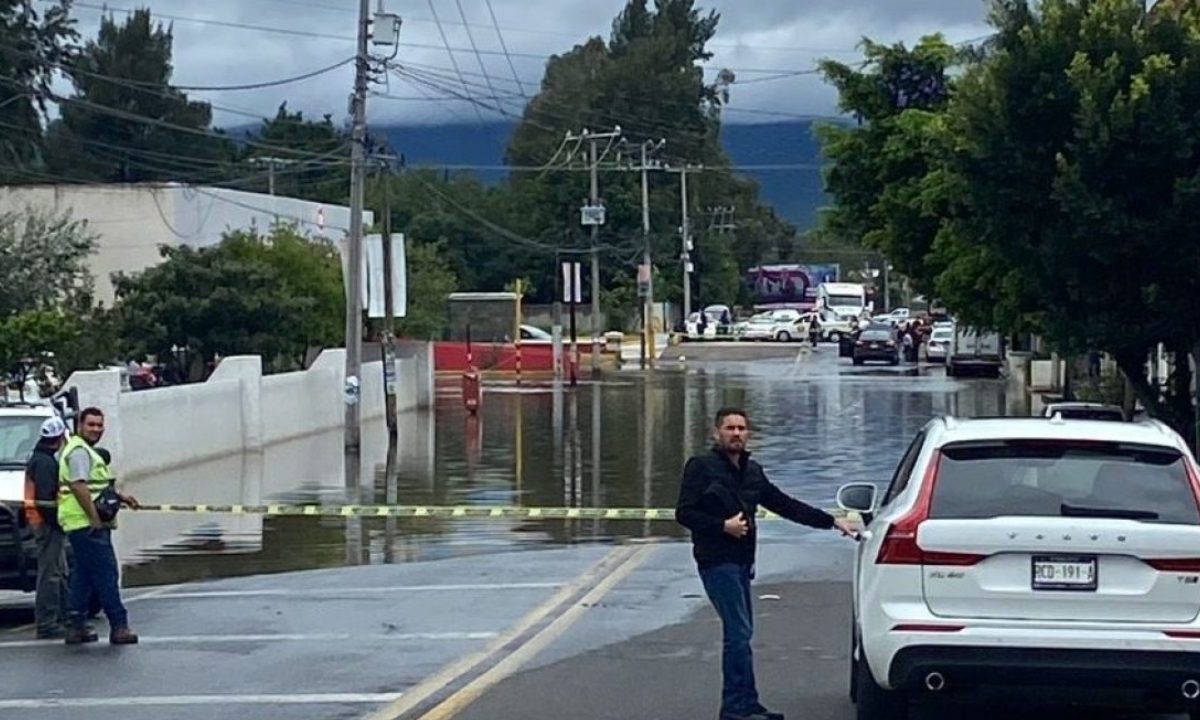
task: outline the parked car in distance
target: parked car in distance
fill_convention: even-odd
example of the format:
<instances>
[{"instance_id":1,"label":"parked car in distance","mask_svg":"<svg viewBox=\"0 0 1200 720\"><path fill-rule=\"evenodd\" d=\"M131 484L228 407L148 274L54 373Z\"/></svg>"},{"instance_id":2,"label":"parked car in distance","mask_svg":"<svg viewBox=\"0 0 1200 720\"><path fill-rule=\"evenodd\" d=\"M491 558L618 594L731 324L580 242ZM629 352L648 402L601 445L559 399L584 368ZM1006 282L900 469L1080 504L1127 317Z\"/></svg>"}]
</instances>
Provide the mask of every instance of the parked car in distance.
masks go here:
<instances>
[{"instance_id":1,"label":"parked car in distance","mask_svg":"<svg viewBox=\"0 0 1200 720\"><path fill-rule=\"evenodd\" d=\"M954 330L952 325L942 325L933 328L926 346L926 357L928 362L945 363L954 338Z\"/></svg>"},{"instance_id":2,"label":"parked car in distance","mask_svg":"<svg viewBox=\"0 0 1200 720\"><path fill-rule=\"evenodd\" d=\"M861 333L855 344L853 355L853 365L862 365L868 361L880 361L887 362L892 365L898 365L900 361L900 344L898 334L895 329L891 327L881 328L877 326L872 326Z\"/></svg>"},{"instance_id":3,"label":"parked car in distance","mask_svg":"<svg viewBox=\"0 0 1200 720\"><path fill-rule=\"evenodd\" d=\"M1042 417L1051 418L1057 415L1064 419L1097 420L1123 422L1127 420L1123 408L1113 405L1099 403L1077 402L1061 402L1047 404L1043 410Z\"/></svg>"}]
</instances>

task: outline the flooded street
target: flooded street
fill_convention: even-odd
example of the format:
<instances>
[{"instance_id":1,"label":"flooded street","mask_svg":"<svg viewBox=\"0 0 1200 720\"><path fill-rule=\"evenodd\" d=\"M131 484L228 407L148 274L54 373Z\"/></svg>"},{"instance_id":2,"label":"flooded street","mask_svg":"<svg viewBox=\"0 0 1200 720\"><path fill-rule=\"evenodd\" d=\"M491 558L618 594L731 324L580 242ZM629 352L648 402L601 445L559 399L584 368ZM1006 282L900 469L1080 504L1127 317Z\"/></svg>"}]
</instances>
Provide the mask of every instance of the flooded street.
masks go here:
<instances>
[{"instance_id":1,"label":"flooded street","mask_svg":"<svg viewBox=\"0 0 1200 720\"><path fill-rule=\"evenodd\" d=\"M327 433L267 448L261 457L235 457L136 481L134 489L143 501L178 503L378 504L560 507L673 507L683 461L707 445L711 418L721 405L746 407L754 425L753 450L778 485L815 504L830 508L838 485L855 479L885 483L909 440L928 419L941 414L1000 415L1012 410L1003 381L946 379L942 368L854 368L829 345L791 360L686 365L667 362L655 373L623 372L571 388L549 382L489 383L480 417L472 418L463 411L456 384L441 386L434 411L404 414L399 422L399 442L390 459L383 425L365 427L362 466L357 477L344 473L340 433ZM396 563L642 537L684 538L684 532L672 522L574 520L201 516L128 513L120 532L127 585L157 585L213 578L354 565ZM786 523L765 525L764 539L797 531Z\"/></svg>"}]
</instances>

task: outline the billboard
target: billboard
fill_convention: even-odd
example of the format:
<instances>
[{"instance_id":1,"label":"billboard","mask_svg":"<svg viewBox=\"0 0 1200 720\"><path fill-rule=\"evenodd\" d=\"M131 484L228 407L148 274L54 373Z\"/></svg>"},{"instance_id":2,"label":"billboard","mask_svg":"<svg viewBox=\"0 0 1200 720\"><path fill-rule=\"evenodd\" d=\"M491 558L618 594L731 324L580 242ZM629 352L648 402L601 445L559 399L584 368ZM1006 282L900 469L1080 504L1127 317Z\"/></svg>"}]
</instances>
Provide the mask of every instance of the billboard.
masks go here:
<instances>
[{"instance_id":1,"label":"billboard","mask_svg":"<svg viewBox=\"0 0 1200 720\"><path fill-rule=\"evenodd\" d=\"M815 306L817 297L817 288L822 283L839 281L840 266L836 264L787 264L785 265L769 265L752 268L746 272L745 279L752 303L756 306Z\"/></svg>"}]
</instances>

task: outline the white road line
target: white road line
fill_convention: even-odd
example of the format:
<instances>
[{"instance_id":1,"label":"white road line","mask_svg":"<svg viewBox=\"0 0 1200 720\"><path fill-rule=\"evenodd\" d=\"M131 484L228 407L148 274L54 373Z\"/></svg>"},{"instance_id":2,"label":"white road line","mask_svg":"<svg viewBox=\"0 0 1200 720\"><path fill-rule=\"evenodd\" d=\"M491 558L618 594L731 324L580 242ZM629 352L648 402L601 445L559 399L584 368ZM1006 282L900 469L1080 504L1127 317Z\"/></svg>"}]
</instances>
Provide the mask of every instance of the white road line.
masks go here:
<instances>
[{"instance_id":1,"label":"white road line","mask_svg":"<svg viewBox=\"0 0 1200 720\"><path fill-rule=\"evenodd\" d=\"M101 707L217 705L246 704L298 705L307 704L365 704L391 702L401 697L402 693L332 693L323 694L202 695L75 698L0 699L0 709L94 708Z\"/></svg>"},{"instance_id":2,"label":"white road line","mask_svg":"<svg viewBox=\"0 0 1200 720\"><path fill-rule=\"evenodd\" d=\"M414 641L418 640L437 641L489 640L497 636L497 632L431 632L427 633L389 633L367 634L334 633L314 634L272 634L148 636L140 637L140 645L174 645L224 643L305 642L387 641ZM9 648L63 646L63 640L23 640L17 641L0 642L0 649Z\"/></svg>"},{"instance_id":3,"label":"white road line","mask_svg":"<svg viewBox=\"0 0 1200 720\"><path fill-rule=\"evenodd\" d=\"M303 589L273 589L220 591L166 592L145 595L137 599L144 600L207 599L216 598L263 597L284 597L333 596L363 594L377 594L407 592L459 592L497 590L531 590L552 589L560 587L562 583L539 582L535 583L470 584L420 585L369 587Z\"/></svg>"}]
</instances>

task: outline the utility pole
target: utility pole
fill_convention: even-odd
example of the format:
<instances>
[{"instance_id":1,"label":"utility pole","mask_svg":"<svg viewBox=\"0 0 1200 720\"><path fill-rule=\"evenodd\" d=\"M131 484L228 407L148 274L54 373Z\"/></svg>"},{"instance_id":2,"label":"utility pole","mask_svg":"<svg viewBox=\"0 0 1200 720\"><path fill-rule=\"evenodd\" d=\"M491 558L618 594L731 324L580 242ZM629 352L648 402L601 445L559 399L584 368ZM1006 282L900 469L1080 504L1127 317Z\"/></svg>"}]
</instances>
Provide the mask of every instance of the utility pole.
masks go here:
<instances>
[{"instance_id":1,"label":"utility pole","mask_svg":"<svg viewBox=\"0 0 1200 720\"><path fill-rule=\"evenodd\" d=\"M594 133L586 129L579 135L567 134L566 141L588 142L589 146L588 156L589 184L589 197L581 211L581 224L590 227L591 293L592 370L595 376L599 371L601 337L596 334L599 328L600 303L599 231L605 220L604 210L600 203L598 184L598 164L597 143L603 140L608 140L610 149L621 136L621 129L618 125L612 132Z\"/></svg>"},{"instance_id":2,"label":"utility pole","mask_svg":"<svg viewBox=\"0 0 1200 720\"><path fill-rule=\"evenodd\" d=\"M398 435L396 411L397 407L394 332L395 313L393 291L393 248L391 228L390 174L384 174L382 178L384 183L384 213L382 235L384 301L383 354L383 375L385 387L385 405L386 423L389 437L393 442Z\"/></svg>"},{"instance_id":3,"label":"utility pole","mask_svg":"<svg viewBox=\"0 0 1200 720\"><path fill-rule=\"evenodd\" d=\"M644 288L642 310L642 331L640 361L640 366L644 371L648 365L653 367L653 359L656 346L653 325L653 269L651 253L650 217L648 175L648 153L660 150L665 144L665 139L654 143L647 141L643 142L640 148L641 154L641 164L643 241L643 269L644 277L639 276L639 289Z\"/></svg>"},{"instance_id":4,"label":"utility pole","mask_svg":"<svg viewBox=\"0 0 1200 720\"><path fill-rule=\"evenodd\" d=\"M295 163L295 160L272 156L256 157L250 158L250 163L256 165L266 165L268 169L268 193L272 196L276 196L276 176L275 171L277 166L287 166Z\"/></svg>"},{"instance_id":5,"label":"utility pole","mask_svg":"<svg viewBox=\"0 0 1200 720\"><path fill-rule=\"evenodd\" d=\"M691 314L691 272L692 266L690 254L692 247L690 233L687 182L688 168L685 164L680 170L681 186L681 214L682 220L681 229L682 251L681 256L683 280L683 311L685 323Z\"/></svg>"},{"instance_id":6,"label":"utility pole","mask_svg":"<svg viewBox=\"0 0 1200 720\"><path fill-rule=\"evenodd\" d=\"M366 103L369 69L368 43L370 16L370 0L360 0L358 21L355 84L351 102L353 115L351 161L350 220L347 254L347 271L348 275L345 332L346 356L344 393L346 402L344 439L347 461L357 463L360 444L360 427L361 415L360 390L362 327L362 300L363 218L365 171Z\"/></svg>"},{"instance_id":7,"label":"utility pole","mask_svg":"<svg viewBox=\"0 0 1200 720\"><path fill-rule=\"evenodd\" d=\"M600 351L600 340L597 334L599 328L600 306L600 278L598 242L599 234L599 224L592 224L590 238L591 304L591 331L592 339L591 362L593 377L599 373ZM590 206L595 207L599 205L597 153L596 140L593 136L589 145Z\"/></svg>"}]
</instances>

